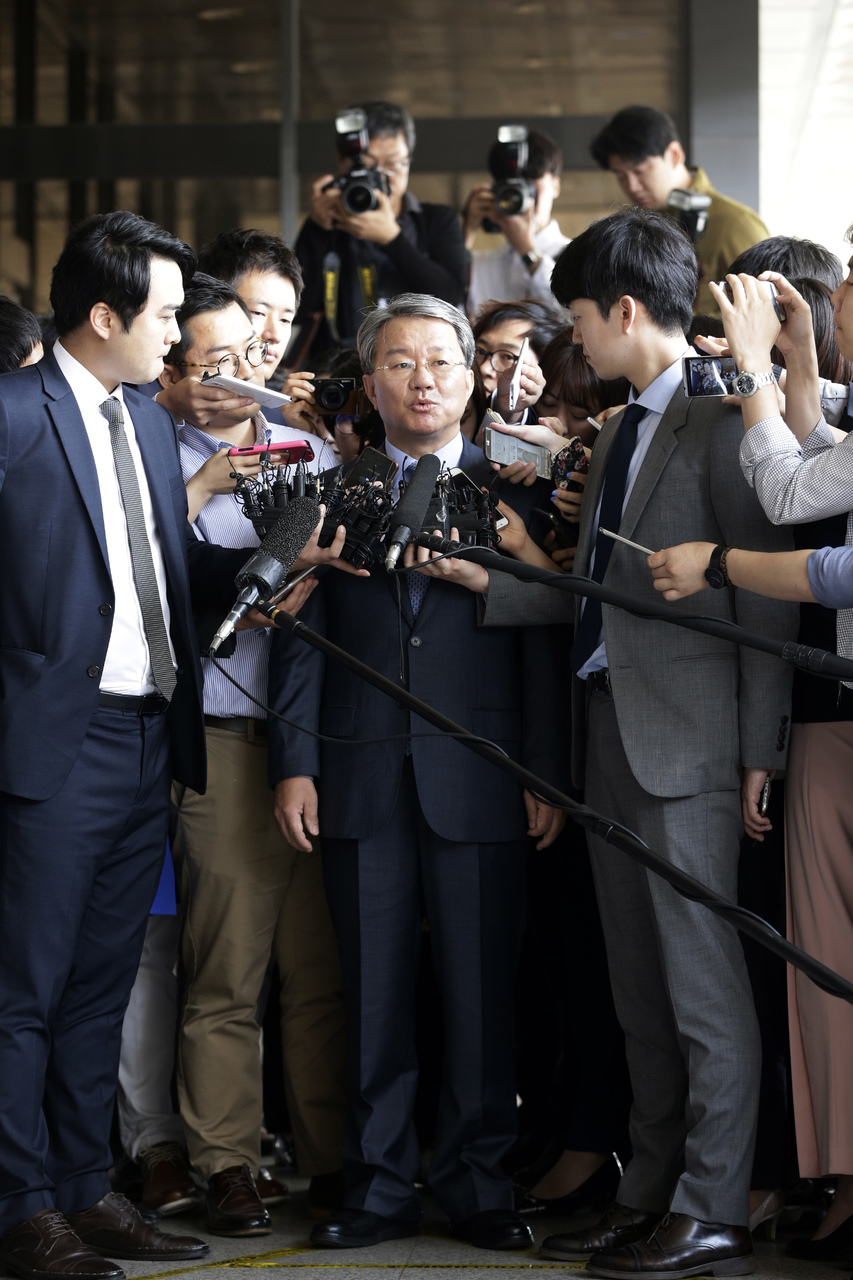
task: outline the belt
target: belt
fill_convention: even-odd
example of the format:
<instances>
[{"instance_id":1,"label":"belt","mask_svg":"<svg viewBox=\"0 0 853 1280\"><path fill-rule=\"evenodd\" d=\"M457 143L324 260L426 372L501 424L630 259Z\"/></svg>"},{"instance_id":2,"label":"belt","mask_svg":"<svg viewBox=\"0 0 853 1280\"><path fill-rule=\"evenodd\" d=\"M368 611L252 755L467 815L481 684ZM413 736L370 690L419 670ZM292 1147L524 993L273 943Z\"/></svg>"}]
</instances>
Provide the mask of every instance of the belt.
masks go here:
<instances>
[{"instance_id":1,"label":"belt","mask_svg":"<svg viewBox=\"0 0 853 1280\"><path fill-rule=\"evenodd\" d=\"M222 717L205 714L204 721L206 726L254 737L267 737L267 720L247 717Z\"/></svg>"},{"instance_id":2,"label":"belt","mask_svg":"<svg viewBox=\"0 0 853 1280\"><path fill-rule=\"evenodd\" d=\"M608 669L604 668L591 673L587 678L587 683L590 688L596 692L608 694L612 694L612 689Z\"/></svg>"},{"instance_id":3,"label":"belt","mask_svg":"<svg viewBox=\"0 0 853 1280\"><path fill-rule=\"evenodd\" d=\"M105 692L100 692L98 705L105 708L121 711L131 712L138 715L160 715L167 711L169 704L168 700L158 693L134 696L113 694Z\"/></svg>"}]
</instances>

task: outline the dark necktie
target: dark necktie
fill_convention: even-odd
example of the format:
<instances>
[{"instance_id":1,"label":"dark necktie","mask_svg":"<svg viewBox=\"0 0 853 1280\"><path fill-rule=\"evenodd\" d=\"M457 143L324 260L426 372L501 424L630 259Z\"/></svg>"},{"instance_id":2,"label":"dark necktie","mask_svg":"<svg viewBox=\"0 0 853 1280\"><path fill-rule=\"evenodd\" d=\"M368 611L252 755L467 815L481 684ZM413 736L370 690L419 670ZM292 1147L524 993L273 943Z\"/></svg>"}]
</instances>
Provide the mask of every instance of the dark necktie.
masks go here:
<instances>
[{"instance_id":1,"label":"dark necktie","mask_svg":"<svg viewBox=\"0 0 853 1280\"><path fill-rule=\"evenodd\" d=\"M626 406L607 462L598 525L615 533L619 530L625 498L629 466L637 444L638 424L649 410L636 403ZM602 627L602 610L600 601L587 597L570 654L571 667L576 674L582 668L597 648ZM596 536L594 564L590 575L595 582L602 583L614 545L613 541L598 531Z\"/></svg>"},{"instance_id":2,"label":"dark necktie","mask_svg":"<svg viewBox=\"0 0 853 1280\"><path fill-rule=\"evenodd\" d=\"M406 574L407 588L413 614L416 619L422 603L429 583L428 577L420 571L413 569L409 569ZM409 463L404 469L404 479L407 484L410 482L417 464Z\"/></svg>"},{"instance_id":3,"label":"dark necktie","mask_svg":"<svg viewBox=\"0 0 853 1280\"><path fill-rule=\"evenodd\" d=\"M100 405L100 410L108 422L113 455L126 521L133 575L142 615L155 684L164 698L170 701L177 682L164 619L151 548L146 529L137 473L124 430L124 417L121 402L113 396Z\"/></svg>"}]
</instances>

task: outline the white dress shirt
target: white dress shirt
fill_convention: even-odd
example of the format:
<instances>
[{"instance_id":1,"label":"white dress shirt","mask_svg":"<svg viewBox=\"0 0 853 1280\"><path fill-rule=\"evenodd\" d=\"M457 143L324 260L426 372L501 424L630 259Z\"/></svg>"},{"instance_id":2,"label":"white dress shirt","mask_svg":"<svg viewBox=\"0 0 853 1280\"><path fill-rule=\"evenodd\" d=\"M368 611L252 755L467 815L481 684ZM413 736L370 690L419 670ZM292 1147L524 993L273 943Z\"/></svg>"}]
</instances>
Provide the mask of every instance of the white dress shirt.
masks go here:
<instances>
[{"instance_id":1,"label":"white dress shirt","mask_svg":"<svg viewBox=\"0 0 853 1280\"><path fill-rule=\"evenodd\" d=\"M682 357L696 353L688 345L682 354L648 386L641 395L637 396L632 386L628 403L638 403L648 411L638 424L637 443L629 465L624 503L622 510L623 514L639 472L657 428L670 401L676 393L682 391ZM594 672L608 666L603 633L602 629L596 649L578 673L579 677L584 679ZM587 575L591 577L595 559L595 548L604 488L603 483L594 520L592 541L593 547ZM629 548L623 548L623 553L640 557L641 553Z\"/></svg>"},{"instance_id":2,"label":"white dress shirt","mask_svg":"<svg viewBox=\"0 0 853 1280\"><path fill-rule=\"evenodd\" d=\"M57 341L53 349L59 368L70 386L81 414L94 459L100 492L109 567L115 598L110 637L99 688L110 693L135 696L156 692L140 605L133 574L126 520L113 456L108 423L99 406L112 395L121 402L124 416L124 429L137 475L147 535L149 540L167 635L170 625L166 571L146 475L129 410L123 399L121 385L109 394L101 382ZM169 636L170 653L175 663L174 649Z\"/></svg>"},{"instance_id":3,"label":"white dress shirt","mask_svg":"<svg viewBox=\"0 0 853 1280\"><path fill-rule=\"evenodd\" d=\"M386 437L385 444L385 453L399 464L393 480L392 490L395 503L399 498L399 487L404 475L405 467L410 464L416 464L418 460L396 448ZM435 452L435 456L439 458L443 468L451 469L460 465L464 444L464 438L460 432L447 444Z\"/></svg>"},{"instance_id":4,"label":"white dress shirt","mask_svg":"<svg viewBox=\"0 0 853 1280\"><path fill-rule=\"evenodd\" d=\"M535 298L559 312L563 312L551 290L550 282L556 259L570 241L563 235L555 218L533 236L536 252L542 256L532 274L516 250L508 243L503 249L478 251L473 251L471 277L467 306L469 316L474 320L482 304L490 300L502 301L515 301L527 298Z\"/></svg>"}]
</instances>

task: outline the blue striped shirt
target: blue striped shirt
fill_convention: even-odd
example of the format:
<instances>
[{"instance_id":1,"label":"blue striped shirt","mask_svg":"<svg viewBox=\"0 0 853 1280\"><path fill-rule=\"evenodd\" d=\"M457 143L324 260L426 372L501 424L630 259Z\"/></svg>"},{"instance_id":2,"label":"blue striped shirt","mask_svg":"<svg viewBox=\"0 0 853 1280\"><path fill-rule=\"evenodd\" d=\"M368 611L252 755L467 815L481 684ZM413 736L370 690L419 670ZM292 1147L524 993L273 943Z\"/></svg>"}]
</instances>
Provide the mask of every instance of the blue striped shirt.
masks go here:
<instances>
[{"instance_id":1,"label":"blue striped shirt","mask_svg":"<svg viewBox=\"0 0 853 1280\"><path fill-rule=\"evenodd\" d=\"M259 545L259 539L250 520L246 516L232 493L215 495L204 505L193 526L196 537L203 541L231 548L246 547L248 552ZM236 648L233 656L225 661L228 670L239 683L263 703L267 703L267 671L271 637L270 628L241 631L236 636ZM264 710L237 690L209 659L202 658L204 681L204 710L206 714L221 717L265 718ZM179 426L180 450L183 479L186 484L206 461L223 447L233 447L230 443L185 422ZM337 459L326 443L309 433L296 431L285 425L269 425L260 413L254 419L256 430L255 444L260 444L306 438L311 445L316 456L307 466L312 473L336 465Z\"/></svg>"}]
</instances>

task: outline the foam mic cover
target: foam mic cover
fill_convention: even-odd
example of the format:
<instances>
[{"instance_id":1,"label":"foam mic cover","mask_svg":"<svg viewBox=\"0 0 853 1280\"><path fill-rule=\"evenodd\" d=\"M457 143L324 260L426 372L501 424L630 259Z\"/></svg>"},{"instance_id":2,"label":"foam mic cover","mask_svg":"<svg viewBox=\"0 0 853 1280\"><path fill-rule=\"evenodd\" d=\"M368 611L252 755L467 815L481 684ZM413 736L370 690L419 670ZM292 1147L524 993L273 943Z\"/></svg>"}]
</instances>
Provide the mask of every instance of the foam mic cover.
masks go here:
<instances>
[{"instance_id":1,"label":"foam mic cover","mask_svg":"<svg viewBox=\"0 0 853 1280\"><path fill-rule=\"evenodd\" d=\"M416 466L410 482L393 515L394 530L386 557L385 565L387 572L393 572L404 548L422 528L441 468L441 461L435 454L428 454L421 457Z\"/></svg>"}]
</instances>

